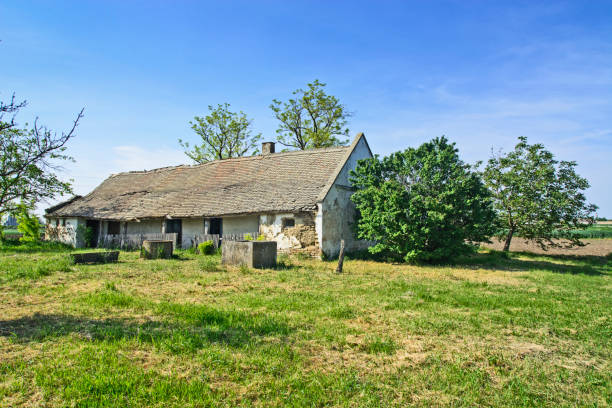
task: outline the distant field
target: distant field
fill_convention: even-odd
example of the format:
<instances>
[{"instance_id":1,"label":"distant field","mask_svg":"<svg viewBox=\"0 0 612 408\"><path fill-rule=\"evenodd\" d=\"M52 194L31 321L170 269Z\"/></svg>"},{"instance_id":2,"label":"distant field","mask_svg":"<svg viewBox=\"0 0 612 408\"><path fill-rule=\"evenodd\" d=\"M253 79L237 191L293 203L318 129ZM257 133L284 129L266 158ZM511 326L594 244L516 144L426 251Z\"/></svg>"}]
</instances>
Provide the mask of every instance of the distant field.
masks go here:
<instances>
[{"instance_id":1,"label":"distant field","mask_svg":"<svg viewBox=\"0 0 612 408\"><path fill-rule=\"evenodd\" d=\"M612 239L585 239L581 240L587 245L581 247L567 248L551 248L543 251L537 244L525 240L519 237L512 238L510 250L514 252L528 252L537 254L541 254L577 256L606 256L612 253ZM496 239L492 239L492 244L482 244L488 248L501 251L503 247L503 241Z\"/></svg>"},{"instance_id":2,"label":"distant field","mask_svg":"<svg viewBox=\"0 0 612 408\"><path fill-rule=\"evenodd\" d=\"M598 222L600 223L595 224L584 230L576 230L571 232L581 237L584 238L612 238L612 223L602 222ZM559 236L563 236L562 234Z\"/></svg>"},{"instance_id":3,"label":"distant field","mask_svg":"<svg viewBox=\"0 0 612 408\"><path fill-rule=\"evenodd\" d=\"M297 258L282 258L278 269L256 270L219 265L219 256L198 256L182 252L176 259L144 261L134 252L121 252L119 264L71 266L63 246L0 246L0 406L108 406L164 406L187 407L218 406L368 406L373 407L402 406L610 406L612 402L612 257L512 254L507 259L498 253L481 253L454 266L417 266L346 259L344 275L333 274L335 263Z\"/></svg>"}]
</instances>

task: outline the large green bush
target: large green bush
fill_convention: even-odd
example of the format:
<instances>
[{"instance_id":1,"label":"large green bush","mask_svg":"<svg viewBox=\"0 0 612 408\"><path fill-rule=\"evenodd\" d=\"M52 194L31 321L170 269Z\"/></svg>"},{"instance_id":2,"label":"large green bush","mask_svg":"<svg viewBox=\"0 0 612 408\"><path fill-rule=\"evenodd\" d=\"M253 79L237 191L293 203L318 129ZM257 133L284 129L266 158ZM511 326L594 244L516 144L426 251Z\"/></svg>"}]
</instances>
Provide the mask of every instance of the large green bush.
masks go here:
<instances>
[{"instance_id":1,"label":"large green bush","mask_svg":"<svg viewBox=\"0 0 612 408\"><path fill-rule=\"evenodd\" d=\"M351 181L356 190L352 198L358 210L358 220L356 224L356 234L358 238L374 241L374 245L369 249L372 254L382 254L398 260L413 261L446 261L472 250L478 242L485 240L495 232L495 214L493 210L490 195L477 172L459 158L455 145L442 136L424 144L418 148L397 152L381 159L377 157L360 161L357 167L351 174Z\"/></svg>"}]
</instances>

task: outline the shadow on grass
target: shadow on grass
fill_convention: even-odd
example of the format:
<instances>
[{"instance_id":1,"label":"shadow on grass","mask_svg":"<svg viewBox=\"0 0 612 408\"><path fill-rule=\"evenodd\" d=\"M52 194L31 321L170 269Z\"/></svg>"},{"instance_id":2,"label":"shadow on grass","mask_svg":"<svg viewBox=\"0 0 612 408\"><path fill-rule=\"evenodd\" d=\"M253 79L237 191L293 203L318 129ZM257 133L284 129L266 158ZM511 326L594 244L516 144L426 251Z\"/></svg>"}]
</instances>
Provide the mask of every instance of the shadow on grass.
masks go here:
<instances>
[{"instance_id":1,"label":"shadow on grass","mask_svg":"<svg viewBox=\"0 0 612 408\"><path fill-rule=\"evenodd\" d=\"M451 262L443 263L419 263L415 265L431 266L440 265L438 266L465 268L516 271L542 270L557 273L567 274L606 275L612 274L612 253L606 256L539 254L527 252L505 252L488 249L487 252L482 252L460 257ZM350 259L389 263L398 263L380 254L373 255L365 251L350 254Z\"/></svg>"},{"instance_id":2,"label":"shadow on grass","mask_svg":"<svg viewBox=\"0 0 612 408\"><path fill-rule=\"evenodd\" d=\"M235 312L226 313L215 310L193 324L162 321L152 321L140 322L126 318L114 318L98 319L62 314L37 314L10 320L0 320L0 336L10 338L16 342L40 342L73 334L86 341L105 342L133 341L150 344L158 348L176 353L195 352L211 344L221 344L236 348L241 348L255 344L264 337L286 335L291 331L285 323L267 317L260 319L251 316L237 320Z\"/></svg>"},{"instance_id":3,"label":"shadow on grass","mask_svg":"<svg viewBox=\"0 0 612 408\"><path fill-rule=\"evenodd\" d=\"M526 271L535 269L557 273L568 274L603 275L612 273L612 259L611 255L605 256L556 255L553 254L545 255L526 252L513 252L506 254L502 252L490 250L488 253L480 253L458 259L453 265L464 268L505 270L512 271ZM573 264L564 263L569 261Z\"/></svg>"}]
</instances>

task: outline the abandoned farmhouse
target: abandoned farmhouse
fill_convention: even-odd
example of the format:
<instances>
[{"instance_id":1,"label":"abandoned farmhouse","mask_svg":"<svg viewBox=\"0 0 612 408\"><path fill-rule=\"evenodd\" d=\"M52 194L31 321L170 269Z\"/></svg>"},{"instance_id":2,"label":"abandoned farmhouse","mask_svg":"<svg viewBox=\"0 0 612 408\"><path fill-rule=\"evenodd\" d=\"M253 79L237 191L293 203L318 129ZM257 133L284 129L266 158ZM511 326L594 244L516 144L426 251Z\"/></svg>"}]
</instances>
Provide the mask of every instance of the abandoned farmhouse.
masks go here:
<instances>
[{"instance_id":1,"label":"abandoned farmhouse","mask_svg":"<svg viewBox=\"0 0 612 408\"><path fill-rule=\"evenodd\" d=\"M364 135L359 133L350 146L276 153L274 143L264 143L260 155L213 161L198 165L183 165L144 171L136 171L111 175L88 195L75 197L46 210L47 226L47 238L54 239L79 247L86 245L96 246L109 236L136 234L176 233L176 245L187 249L197 241L197 237L204 235L254 234L277 242L278 250L337 256L341 239L345 240L346 250L359 250L367 244L354 239L352 226L356 211L350 199L352 189L349 180L349 171L355 168L358 160L373 156ZM86 239L78 231L84 229L90 231Z\"/></svg>"}]
</instances>

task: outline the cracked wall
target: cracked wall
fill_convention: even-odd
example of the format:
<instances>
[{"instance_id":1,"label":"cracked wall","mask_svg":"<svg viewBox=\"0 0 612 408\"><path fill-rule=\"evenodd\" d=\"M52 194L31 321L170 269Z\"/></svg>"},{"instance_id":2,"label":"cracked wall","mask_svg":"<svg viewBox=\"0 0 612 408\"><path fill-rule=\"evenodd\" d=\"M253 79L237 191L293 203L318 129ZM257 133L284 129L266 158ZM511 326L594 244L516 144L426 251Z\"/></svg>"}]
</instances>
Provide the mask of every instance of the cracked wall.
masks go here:
<instances>
[{"instance_id":1,"label":"cracked wall","mask_svg":"<svg viewBox=\"0 0 612 408\"><path fill-rule=\"evenodd\" d=\"M319 248L315 222L315 212L301 212L297 213L267 214L260 216L259 229L260 234L264 236L266 240L273 240L277 242L277 247L279 251L293 253L307 253L313 256L318 256L320 252ZM287 225L292 219L294 225Z\"/></svg>"}]
</instances>

